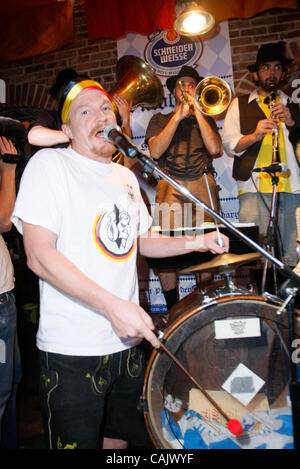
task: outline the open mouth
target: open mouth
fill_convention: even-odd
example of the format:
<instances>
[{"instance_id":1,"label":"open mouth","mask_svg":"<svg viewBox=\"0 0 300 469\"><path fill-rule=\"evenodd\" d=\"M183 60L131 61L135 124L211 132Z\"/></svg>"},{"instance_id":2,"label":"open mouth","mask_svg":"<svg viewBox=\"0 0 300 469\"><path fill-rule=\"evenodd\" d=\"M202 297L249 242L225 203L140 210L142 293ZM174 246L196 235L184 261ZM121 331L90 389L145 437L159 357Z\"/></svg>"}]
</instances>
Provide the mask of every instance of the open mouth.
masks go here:
<instances>
[{"instance_id":1,"label":"open mouth","mask_svg":"<svg viewBox=\"0 0 300 469\"><path fill-rule=\"evenodd\" d=\"M104 137L104 129L98 129L94 134L94 135L96 138L103 137Z\"/></svg>"}]
</instances>

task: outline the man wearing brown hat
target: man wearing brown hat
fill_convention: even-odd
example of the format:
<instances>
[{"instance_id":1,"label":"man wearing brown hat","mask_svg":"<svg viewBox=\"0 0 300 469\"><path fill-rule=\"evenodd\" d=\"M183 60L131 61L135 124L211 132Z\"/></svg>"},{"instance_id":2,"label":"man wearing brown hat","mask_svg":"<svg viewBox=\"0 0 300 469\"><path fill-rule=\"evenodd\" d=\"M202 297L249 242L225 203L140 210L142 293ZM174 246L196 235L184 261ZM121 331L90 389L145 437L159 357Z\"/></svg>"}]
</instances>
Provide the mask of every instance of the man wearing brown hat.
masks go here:
<instances>
[{"instance_id":1,"label":"man wearing brown hat","mask_svg":"<svg viewBox=\"0 0 300 469\"><path fill-rule=\"evenodd\" d=\"M280 162L279 171L274 174L278 176L277 195L277 215L275 219L279 229L278 244L278 254L288 265L293 266L297 263L296 244L296 229L295 210L300 204L300 172L289 137L289 133L299 121L300 115L299 104L289 102L288 97L280 88L287 72L287 66L294 61L284 55L284 43L267 43L260 47L257 54L256 62L247 68L253 73L253 80L258 87L248 95L236 97L232 102L226 114L223 130L223 142L226 153L234 155L233 176L238 182L239 214L239 222L255 222L259 227L260 239L262 243L267 232L269 222L274 178L268 167L275 162Z\"/></svg>"},{"instance_id":2,"label":"man wearing brown hat","mask_svg":"<svg viewBox=\"0 0 300 469\"><path fill-rule=\"evenodd\" d=\"M211 207L210 196L213 202L213 208L218 212L218 193L213 174L212 158L222 155L222 144L215 121L211 118L204 115L194 104L194 94L196 86L202 79L194 68L189 66L183 66L178 74L167 79L166 84L170 92L175 98L175 109L167 114L158 113L151 118L146 133L146 140L152 157L157 160L159 165L163 168L178 182L188 189L201 200ZM156 198L156 204L155 223L164 230L199 226L212 219L205 214L201 208L193 204L164 180L158 182ZM176 271L158 272L168 309L170 309L178 300ZM206 173L207 185L204 174Z\"/></svg>"}]
</instances>

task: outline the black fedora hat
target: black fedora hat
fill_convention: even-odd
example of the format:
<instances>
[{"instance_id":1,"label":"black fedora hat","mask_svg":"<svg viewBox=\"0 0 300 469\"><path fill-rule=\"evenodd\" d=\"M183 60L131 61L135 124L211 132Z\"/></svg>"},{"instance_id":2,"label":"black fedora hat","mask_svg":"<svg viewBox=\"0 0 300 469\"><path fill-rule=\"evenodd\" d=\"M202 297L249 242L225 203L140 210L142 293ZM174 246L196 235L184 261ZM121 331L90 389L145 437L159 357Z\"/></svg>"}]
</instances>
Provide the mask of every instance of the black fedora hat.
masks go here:
<instances>
[{"instance_id":1,"label":"black fedora hat","mask_svg":"<svg viewBox=\"0 0 300 469\"><path fill-rule=\"evenodd\" d=\"M293 62L293 58L287 58L285 55L285 44L283 41L276 43L268 43L261 45L259 49L257 54L256 63L252 64L247 67L249 71L254 72L258 70L259 66L263 63L274 61L278 61L282 63L283 67L285 67Z\"/></svg>"},{"instance_id":2,"label":"black fedora hat","mask_svg":"<svg viewBox=\"0 0 300 469\"><path fill-rule=\"evenodd\" d=\"M198 84L202 79L203 79L193 67L188 66L184 65L181 69L177 75L170 77L166 80L166 83L167 87L172 94L176 84L177 80L183 77L191 77L195 79Z\"/></svg>"},{"instance_id":3,"label":"black fedora hat","mask_svg":"<svg viewBox=\"0 0 300 469\"><path fill-rule=\"evenodd\" d=\"M57 96L60 90L64 87L72 80L77 79L78 75L76 71L70 68L67 68L62 70L57 74L55 82L51 87L49 91L50 96L54 99L58 97Z\"/></svg>"}]
</instances>

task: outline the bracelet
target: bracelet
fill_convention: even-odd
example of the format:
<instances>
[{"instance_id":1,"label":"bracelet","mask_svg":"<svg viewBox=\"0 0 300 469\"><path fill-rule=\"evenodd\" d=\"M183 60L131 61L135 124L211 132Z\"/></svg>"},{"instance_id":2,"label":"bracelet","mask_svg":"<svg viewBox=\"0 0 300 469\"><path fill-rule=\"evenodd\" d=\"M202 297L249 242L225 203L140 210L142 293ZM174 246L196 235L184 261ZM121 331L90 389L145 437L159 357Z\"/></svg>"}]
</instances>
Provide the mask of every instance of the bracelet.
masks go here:
<instances>
[{"instance_id":1,"label":"bracelet","mask_svg":"<svg viewBox=\"0 0 300 469\"><path fill-rule=\"evenodd\" d=\"M19 155L17 154L13 154L5 153L0 156L1 159L2 157L3 162L11 164L17 164L19 160Z\"/></svg>"}]
</instances>

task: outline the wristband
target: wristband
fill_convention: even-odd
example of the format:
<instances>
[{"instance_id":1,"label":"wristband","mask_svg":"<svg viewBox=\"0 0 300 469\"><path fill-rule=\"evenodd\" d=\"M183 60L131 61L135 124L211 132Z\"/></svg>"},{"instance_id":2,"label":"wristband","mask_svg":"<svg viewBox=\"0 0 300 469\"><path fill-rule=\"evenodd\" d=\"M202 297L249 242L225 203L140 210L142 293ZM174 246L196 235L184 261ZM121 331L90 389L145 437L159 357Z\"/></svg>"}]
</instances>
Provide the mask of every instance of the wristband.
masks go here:
<instances>
[{"instance_id":1,"label":"wristband","mask_svg":"<svg viewBox=\"0 0 300 469\"><path fill-rule=\"evenodd\" d=\"M19 156L20 155L16 154L5 153L0 156L1 159L2 157L3 162L11 164L17 164L19 160Z\"/></svg>"}]
</instances>

